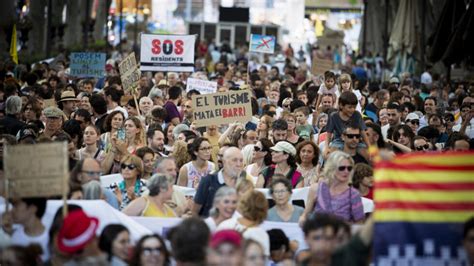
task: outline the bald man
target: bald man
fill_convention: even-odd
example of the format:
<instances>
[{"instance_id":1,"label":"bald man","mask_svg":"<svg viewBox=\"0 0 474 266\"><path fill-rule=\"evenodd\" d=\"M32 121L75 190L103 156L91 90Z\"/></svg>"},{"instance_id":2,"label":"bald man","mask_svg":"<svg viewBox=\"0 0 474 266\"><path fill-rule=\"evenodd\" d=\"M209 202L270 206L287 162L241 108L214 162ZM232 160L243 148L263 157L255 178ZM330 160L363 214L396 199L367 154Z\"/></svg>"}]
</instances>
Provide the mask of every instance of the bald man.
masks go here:
<instances>
[{"instance_id":1,"label":"bald man","mask_svg":"<svg viewBox=\"0 0 474 266\"><path fill-rule=\"evenodd\" d=\"M101 167L98 161L92 158L86 158L83 160L78 162L72 172L71 176L72 182L79 182L84 188L84 185L93 180L100 181L101 173ZM101 189L106 201L113 207L117 209L119 208L118 201L114 193L107 189Z\"/></svg>"},{"instance_id":2,"label":"bald man","mask_svg":"<svg viewBox=\"0 0 474 266\"><path fill-rule=\"evenodd\" d=\"M207 217L212 206L215 193L220 187L224 186L235 187L237 180L241 175L243 170L243 156L240 150L235 147L230 147L224 152L222 160L223 164L223 169L215 173L209 175L202 178L200 182L194 198L194 204L192 209L193 215L198 215L203 217Z\"/></svg>"}]
</instances>

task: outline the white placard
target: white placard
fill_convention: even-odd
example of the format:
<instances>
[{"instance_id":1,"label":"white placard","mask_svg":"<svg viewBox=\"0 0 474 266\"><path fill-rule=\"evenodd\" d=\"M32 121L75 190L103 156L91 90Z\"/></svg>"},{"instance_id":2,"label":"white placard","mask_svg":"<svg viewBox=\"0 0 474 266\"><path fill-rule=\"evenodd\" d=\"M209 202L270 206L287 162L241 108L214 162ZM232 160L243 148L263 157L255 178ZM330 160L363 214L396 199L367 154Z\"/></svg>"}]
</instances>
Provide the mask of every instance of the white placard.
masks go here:
<instances>
[{"instance_id":1,"label":"white placard","mask_svg":"<svg viewBox=\"0 0 474 266\"><path fill-rule=\"evenodd\" d=\"M196 35L164 35L142 34L141 35L140 70L145 71L165 71L188 72L194 72L194 55Z\"/></svg>"},{"instance_id":2,"label":"white placard","mask_svg":"<svg viewBox=\"0 0 474 266\"><path fill-rule=\"evenodd\" d=\"M217 90L217 82L204 80L192 78L188 78L187 80L186 87L186 91L188 92L191 90L196 90L203 94L215 93Z\"/></svg>"}]
</instances>

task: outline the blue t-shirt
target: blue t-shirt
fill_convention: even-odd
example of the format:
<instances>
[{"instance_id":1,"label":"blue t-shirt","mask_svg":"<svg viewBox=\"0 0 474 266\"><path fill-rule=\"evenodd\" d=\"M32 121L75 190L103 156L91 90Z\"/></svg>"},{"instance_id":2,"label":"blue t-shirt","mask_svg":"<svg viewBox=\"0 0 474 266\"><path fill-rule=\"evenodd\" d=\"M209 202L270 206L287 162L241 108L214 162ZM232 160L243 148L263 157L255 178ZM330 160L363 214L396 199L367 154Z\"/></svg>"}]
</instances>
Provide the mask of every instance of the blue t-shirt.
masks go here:
<instances>
[{"instance_id":1,"label":"blue t-shirt","mask_svg":"<svg viewBox=\"0 0 474 266\"><path fill-rule=\"evenodd\" d=\"M366 130L366 126L362 118L361 114L357 111L355 111L351 117L346 121L342 119L339 115L339 112L333 112L329 117L327 128L327 132L329 132L333 134L334 135L333 140L340 140L341 136L347 126L352 125L357 125L358 127L361 131Z\"/></svg>"}]
</instances>

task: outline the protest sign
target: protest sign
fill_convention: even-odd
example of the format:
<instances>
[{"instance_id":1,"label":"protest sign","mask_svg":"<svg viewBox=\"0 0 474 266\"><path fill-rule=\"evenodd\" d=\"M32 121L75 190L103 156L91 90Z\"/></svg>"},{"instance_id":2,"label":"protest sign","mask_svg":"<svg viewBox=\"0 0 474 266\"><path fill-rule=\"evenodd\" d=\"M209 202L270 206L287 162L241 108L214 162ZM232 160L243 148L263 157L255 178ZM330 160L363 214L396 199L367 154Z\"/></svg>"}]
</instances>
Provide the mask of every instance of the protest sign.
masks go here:
<instances>
[{"instance_id":1,"label":"protest sign","mask_svg":"<svg viewBox=\"0 0 474 266\"><path fill-rule=\"evenodd\" d=\"M141 34L140 70L145 71L169 71L190 72L194 72L194 55L196 35L163 35Z\"/></svg>"},{"instance_id":2,"label":"protest sign","mask_svg":"<svg viewBox=\"0 0 474 266\"><path fill-rule=\"evenodd\" d=\"M251 34L250 41L250 47L249 51L251 52L266 53L273 54L274 52L276 40L277 39L273 36Z\"/></svg>"},{"instance_id":3,"label":"protest sign","mask_svg":"<svg viewBox=\"0 0 474 266\"><path fill-rule=\"evenodd\" d=\"M217 82L204 80L192 78L188 78L187 80L186 87L186 91L188 92L192 90L196 90L203 94L215 93L217 90Z\"/></svg>"},{"instance_id":4,"label":"protest sign","mask_svg":"<svg viewBox=\"0 0 474 266\"><path fill-rule=\"evenodd\" d=\"M314 57L313 59L311 71L313 75L323 75L325 72L333 69L333 61L329 59L325 59L317 57Z\"/></svg>"},{"instance_id":5,"label":"protest sign","mask_svg":"<svg viewBox=\"0 0 474 266\"><path fill-rule=\"evenodd\" d=\"M136 87L139 80L140 80L141 74L136 62L135 53L133 52L127 56L119 65L120 76L122 82L122 86L124 90L130 90Z\"/></svg>"},{"instance_id":6,"label":"protest sign","mask_svg":"<svg viewBox=\"0 0 474 266\"><path fill-rule=\"evenodd\" d=\"M70 75L76 77L103 77L105 71L106 53L71 53Z\"/></svg>"},{"instance_id":7,"label":"protest sign","mask_svg":"<svg viewBox=\"0 0 474 266\"><path fill-rule=\"evenodd\" d=\"M67 180L69 176L69 166L67 146L67 142L56 142L52 143L43 143L32 145L17 145L13 146L7 145L4 150L4 158L5 176L8 181L9 194L13 197L42 197L63 195L67 188Z\"/></svg>"},{"instance_id":8,"label":"protest sign","mask_svg":"<svg viewBox=\"0 0 474 266\"><path fill-rule=\"evenodd\" d=\"M474 216L474 199L473 195L474 181L474 153L461 152L411 154L398 156L389 161L382 161L376 164L375 173L375 186L374 202L376 203L374 215L375 224L374 231L374 265L468 265L465 256L461 250L463 223Z\"/></svg>"},{"instance_id":9,"label":"protest sign","mask_svg":"<svg viewBox=\"0 0 474 266\"><path fill-rule=\"evenodd\" d=\"M218 93L199 95L193 95L192 99L194 110L193 116L197 127L230 123L237 122L241 122L246 123L251 120L252 116L251 100L252 94L247 89L242 91L233 91Z\"/></svg>"}]
</instances>

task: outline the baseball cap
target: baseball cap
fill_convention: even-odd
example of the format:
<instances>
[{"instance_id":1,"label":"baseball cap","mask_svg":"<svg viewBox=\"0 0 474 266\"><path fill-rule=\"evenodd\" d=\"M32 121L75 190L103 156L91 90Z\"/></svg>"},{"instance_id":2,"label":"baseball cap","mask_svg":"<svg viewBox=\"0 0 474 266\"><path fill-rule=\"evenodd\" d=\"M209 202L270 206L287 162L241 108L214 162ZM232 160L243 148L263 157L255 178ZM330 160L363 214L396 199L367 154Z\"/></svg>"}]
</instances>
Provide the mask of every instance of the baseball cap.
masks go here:
<instances>
[{"instance_id":1,"label":"baseball cap","mask_svg":"<svg viewBox=\"0 0 474 266\"><path fill-rule=\"evenodd\" d=\"M389 82L389 83L393 84L391 83L396 83L400 84L400 81L398 77L392 77Z\"/></svg>"},{"instance_id":2,"label":"baseball cap","mask_svg":"<svg viewBox=\"0 0 474 266\"><path fill-rule=\"evenodd\" d=\"M285 141L278 141L276 145L270 148L271 150L279 152L284 152L288 154L290 154L294 156L296 155L296 151L295 147L291 144Z\"/></svg>"},{"instance_id":3,"label":"baseball cap","mask_svg":"<svg viewBox=\"0 0 474 266\"><path fill-rule=\"evenodd\" d=\"M99 220L94 217L89 217L84 211L80 210L75 210L68 214L64 219L63 224L59 231L57 238L57 244L60 251L65 253L72 254L82 249L89 243L93 240L96 235L96 231L99 225Z\"/></svg>"},{"instance_id":4,"label":"baseball cap","mask_svg":"<svg viewBox=\"0 0 474 266\"><path fill-rule=\"evenodd\" d=\"M242 239L241 234L234 230L222 230L213 234L213 235L210 242L210 246L211 248L215 248L224 243L229 243L237 247L241 246Z\"/></svg>"},{"instance_id":5,"label":"baseball cap","mask_svg":"<svg viewBox=\"0 0 474 266\"><path fill-rule=\"evenodd\" d=\"M52 106L51 106L44 109L44 114L47 118L54 117L62 117L64 115L63 111L56 107Z\"/></svg>"},{"instance_id":6,"label":"baseball cap","mask_svg":"<svg viewBox=\"0 0 474 266\"><path fill-rule=\"evenodd\" d=\"M416 119L420 119L421 118L417 115L419 114L414 113L410 113L406 116L405 121L410 120Z\"/></svg>"}]
</instances>

